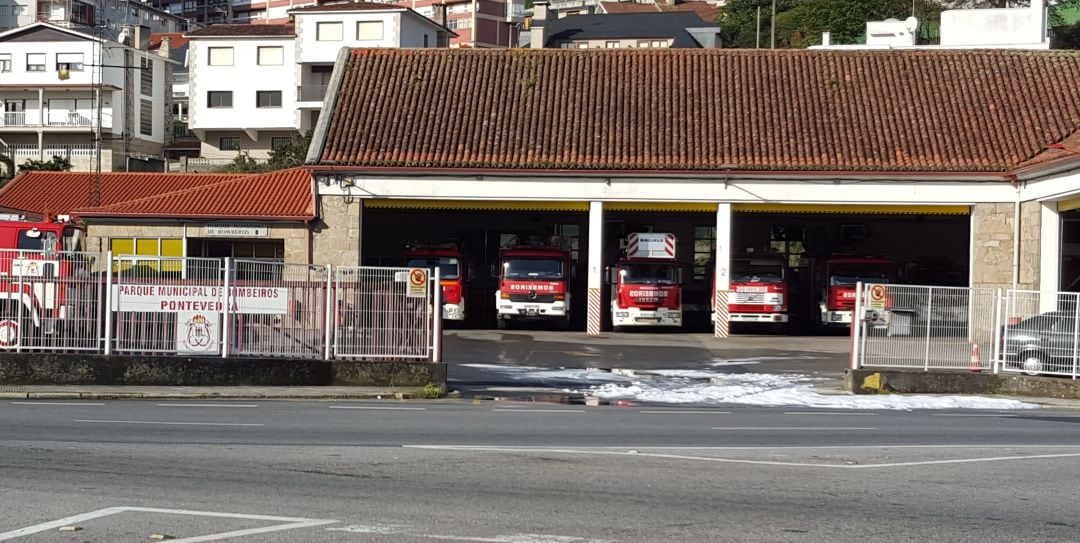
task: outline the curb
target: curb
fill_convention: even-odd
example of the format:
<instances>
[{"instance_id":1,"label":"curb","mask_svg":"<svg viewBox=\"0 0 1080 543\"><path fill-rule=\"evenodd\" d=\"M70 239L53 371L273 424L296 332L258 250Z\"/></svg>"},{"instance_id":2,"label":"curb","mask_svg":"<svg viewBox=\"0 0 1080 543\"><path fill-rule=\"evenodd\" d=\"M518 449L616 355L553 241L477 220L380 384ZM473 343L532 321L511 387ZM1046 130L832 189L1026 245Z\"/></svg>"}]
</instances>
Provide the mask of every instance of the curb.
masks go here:
<instances>
[{"instance_id":1,"label":"curb","mask_svg":"<svg viewBox=\"0 0 1080 543\"><path fill-rule=\"evenodd\" d=\"M354 394L344 393L309 395L285 393L281 394L223 393L183 393L165 392L161 393L147 392L29 392L25 393L0 393L0 399L68 400L181 400L204 399L233 400L393 400L418 399L418 392L386 394L360 393Z\"/></svg>"}]
</instances>

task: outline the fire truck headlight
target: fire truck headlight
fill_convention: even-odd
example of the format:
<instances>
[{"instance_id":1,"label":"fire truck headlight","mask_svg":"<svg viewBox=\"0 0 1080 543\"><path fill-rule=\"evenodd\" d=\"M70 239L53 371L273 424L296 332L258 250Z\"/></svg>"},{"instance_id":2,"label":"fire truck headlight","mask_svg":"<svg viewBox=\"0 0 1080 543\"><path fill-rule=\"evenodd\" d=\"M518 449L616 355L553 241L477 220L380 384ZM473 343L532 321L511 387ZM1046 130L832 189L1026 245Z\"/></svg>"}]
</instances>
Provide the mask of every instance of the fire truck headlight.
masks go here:
<instances>
[{"instance_id":1,"label":"fire truck headlight","mask_svg":"<svg viewBox=\"0 0 1080 543\"><path fill-rule=\"evenodd\" d=\"M773 311L781 311L783 310L783 306L781 305L776 305L772 306L772 308Z\"/></svg>"},{"instance_id":2,"label":"fire truck headlight","mask_svg":"<svg viewBox=\"0 0 1080 543\"><path fill-rule=\"evenodd\" d=\"M621 311L615 313L615 316L621 318L625 318L629 317L629 312Z\"/></svg>"}]
</instances>

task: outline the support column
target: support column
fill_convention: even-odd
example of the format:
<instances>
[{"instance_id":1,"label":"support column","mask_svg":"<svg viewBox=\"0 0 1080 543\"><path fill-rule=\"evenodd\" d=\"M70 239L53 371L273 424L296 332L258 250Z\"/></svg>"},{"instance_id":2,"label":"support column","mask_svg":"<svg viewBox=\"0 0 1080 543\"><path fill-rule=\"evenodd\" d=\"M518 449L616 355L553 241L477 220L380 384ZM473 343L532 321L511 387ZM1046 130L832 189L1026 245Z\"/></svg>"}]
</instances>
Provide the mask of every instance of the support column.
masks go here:
<instances>
[{"instance_id":1,"label":"support column","mask_svg":"<svg viewBox=\"0 0 1080 543\"><path fill-rule=\"evenodd\" d=\"M1058 309L1057 293L1060 289L1061 247L1061 221L1057 202L1042 202L1040 216L1039 280L1040 300L1040 312L1046 312Z\"/></svg>"},{"instance_id":2,"label":"support column","mask_svg":"<svg viewBox=\"0 0 1080 543\"><path fill-rule=\"evenodd\" d=\"M603 202L593 201L589 206L588 245L588 269L587 334L592 337L601 334L603 308L602 297L603 275Z\"/></svg>"},{"instance_id":3,"label":"support column","mask_svg":"<svg viewBox=\"0 0 1080 543\"><path fill-rule=\"evenodd\" d=\"M728 292L730 287L731 233L732 207L730 203L719 203L717 208L714 265L714 337L725 338L729 336L730 330L730 315L728 305Z\"/></svg>"}]
</instances>

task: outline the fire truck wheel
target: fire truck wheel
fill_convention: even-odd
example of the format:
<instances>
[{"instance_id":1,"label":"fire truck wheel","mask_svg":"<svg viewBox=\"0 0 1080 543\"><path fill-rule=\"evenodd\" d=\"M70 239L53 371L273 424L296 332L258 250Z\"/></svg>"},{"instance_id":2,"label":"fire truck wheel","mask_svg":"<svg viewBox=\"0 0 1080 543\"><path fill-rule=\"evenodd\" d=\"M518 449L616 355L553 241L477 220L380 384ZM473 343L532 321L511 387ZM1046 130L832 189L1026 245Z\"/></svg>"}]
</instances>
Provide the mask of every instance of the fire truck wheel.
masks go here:
<instances>
[{"instance_id":1,"label":"fire truck wheel","mask_svg":"<svg viewBox=\"0 0 1080 543\"><path fill-rule=\"evenodd\" d=\"M19 331L19 324L18 320L10 318L0 319L0 349L11 349L19 346L21 335Z\"/></svg>"},{"instance_id":2,"label":"fire truck wheel","mask_svg":"<svg viewBox=\"0 0 1080 543\"><path fill-rule=\"evenodd\" d=\"M565 331L569 329L570 322L569 315L560 319L556 323L556 329L559 331Z\"/></svg>"},{"instance_id":3,"label":"fire truck wheel","mask_svg":"<svg viewBox=\"0 0 1080 543\"><path fill-rule=\"evenodd\" d=\"M497 319L497 329L500 330L507 330L508 328L509 321L505 319Z\"/></svg>"},{"instance_id":4,"label":"fire truck wheel","mask_svg":"<svg viewBox=\"0 0 1080 543\"><path fill-rule=\"evenodd\" d=\"M613 331L617 333L623 333L627 331L627 327L623 326L613 326Z\"/></svg>"}]
</instances>

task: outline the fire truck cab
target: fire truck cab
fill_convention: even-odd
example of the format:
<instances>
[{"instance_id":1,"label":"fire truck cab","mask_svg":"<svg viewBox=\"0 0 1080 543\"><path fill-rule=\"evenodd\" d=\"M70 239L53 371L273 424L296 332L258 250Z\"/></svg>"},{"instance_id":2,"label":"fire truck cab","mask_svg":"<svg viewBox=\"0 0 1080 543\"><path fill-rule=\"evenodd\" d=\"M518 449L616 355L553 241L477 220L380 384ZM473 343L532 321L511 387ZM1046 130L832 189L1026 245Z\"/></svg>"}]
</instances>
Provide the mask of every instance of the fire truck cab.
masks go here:
<instances>
[{"instance_id":1,"label":"fire truck cab","mask_svg":"<svg viewBox=\"0 0 1080 543\"><path fill-rule=\"evenodd\" d=\"M611 306L612 324L616 331L635 326L654 326L681 327L683 323L682 298L681 286L682 280L682 271L676 259L676 238L673 234L653 233L632 233L628 236L625 257L608 270L608 280L611 285Z\"/></svg>"},{"instance_id":2,"label":"fire truck cab","mask_svg":"<svg viewBox=\"0 0 1080 543\"><path fill-rule=\"evenodd\" d=\"M498 329L506 329L510 322L533 320L553 321L558 329L566 329L569 324L571 305L569 282L572 272L570 252L558 246L511 246L500 249L498 265L494 271L499 280L499 287L496 293L497 323Z\"/></svg>"},{"instance_id":3,"label":"fire truck cab","mask_svg":"<svg viewBox=\"0 0 1080 543\"><path fill-rule=\"evenodd\" d=\"M893 276L895 266L892 261L881 257L835 256L827 259L821 277L817 280L819 287L819 324L826 326L838 326L847 327L851 325L856 299L856 286L858 282L869 283L890 283Z\"/></svg>"},{"instance_id":4,"label":"fire truck cab","mask_svg":"<svg viewBox=\"0 0 1080 543\"><path fill-rule=\"evenodd\" d=\"M456 242L435 245L413 244L408 245L404 254L405 266L412 268L426 268L430 270L438 268L442 295L442 319L456 321L465 321L466 294L468 290L469 272L464 253Z\"/></svg>"},{"instance_id":5,"label":"fire truck cab","mask_svg":"<svg viewBox=\"0 0 1080 543\"><path fill-rule=\"evenodd\" d=\"M70 223L52 222L0 221L0 349L16 348L33 328L35 336L54 333L57 327L68 315L66 288L72 287L71 281L73 275L72 256L64 252L81 250L82 231Z\"/></svg>"},{"instance_id":6,"label":"fire truck cab","mask_svg":"<svg viewBox=\"0 0 1080 543\"><path fill-rule=\"evenodd\" d=\"M774 254L755 254L749 253L733 257L731 264L729 310L731 322L770 323L789 323L789 275L786 258L782 255Z\"/></svg>"}]
</instances>

